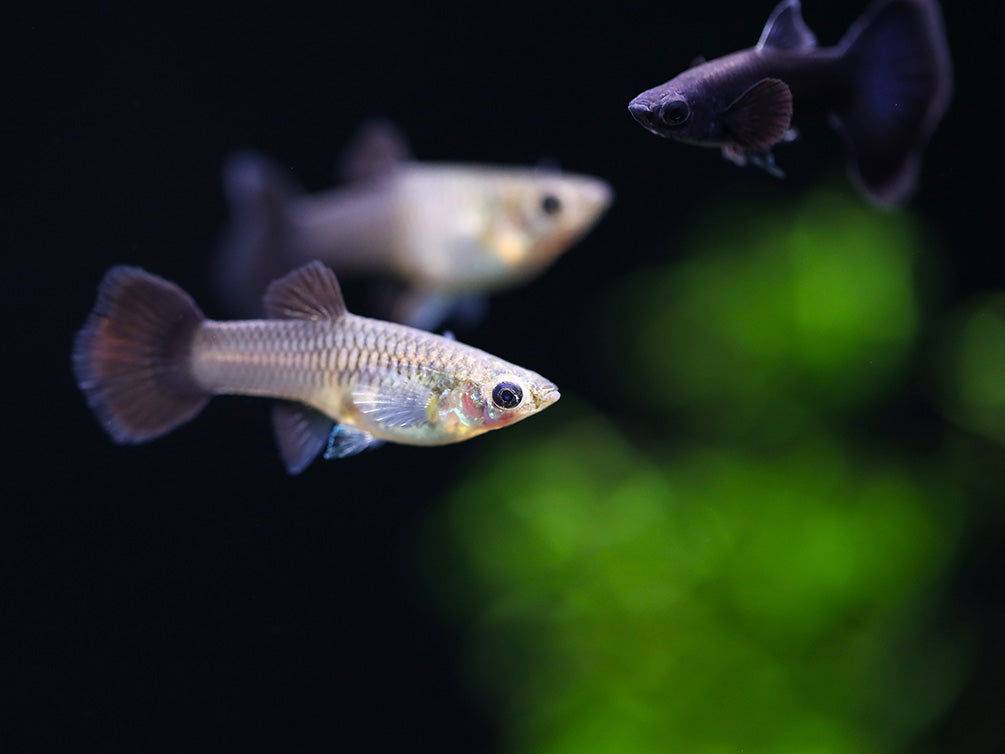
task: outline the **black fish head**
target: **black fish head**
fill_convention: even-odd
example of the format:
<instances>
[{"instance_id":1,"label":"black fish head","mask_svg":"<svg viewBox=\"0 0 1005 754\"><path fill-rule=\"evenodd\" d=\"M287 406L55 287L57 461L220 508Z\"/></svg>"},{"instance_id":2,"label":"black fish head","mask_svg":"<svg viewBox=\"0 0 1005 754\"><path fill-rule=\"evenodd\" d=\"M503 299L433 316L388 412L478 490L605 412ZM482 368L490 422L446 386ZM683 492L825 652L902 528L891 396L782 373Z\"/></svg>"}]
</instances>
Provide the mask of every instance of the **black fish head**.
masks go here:
<instances>
[{"instance_id":1,"label":"black fish head","mask_svg":"<svg viewBox=\"0 0 1005 754\"><path fill-rule=\"evenodd\" d=\"M720 141L718 117L705 98L696 96L689 88L675 86L675 80L640 94L629 103L628 109L637 122L651 132L659 136L697 144L713 144Z\"/></svg>"}]
</instances>

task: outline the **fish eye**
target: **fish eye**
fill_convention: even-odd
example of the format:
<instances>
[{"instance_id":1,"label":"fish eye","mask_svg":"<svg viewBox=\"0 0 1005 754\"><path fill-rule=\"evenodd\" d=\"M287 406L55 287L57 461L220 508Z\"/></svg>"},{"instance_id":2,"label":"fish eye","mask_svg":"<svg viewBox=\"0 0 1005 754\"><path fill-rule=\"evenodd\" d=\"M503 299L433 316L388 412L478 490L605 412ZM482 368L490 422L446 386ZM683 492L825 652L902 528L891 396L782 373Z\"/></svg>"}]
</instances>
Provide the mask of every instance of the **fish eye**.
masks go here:
<instances>
[{"instance_id":1,"label":"fish eye","mask_svg":"<svg viewBox=\"0 0 1005 754\"><path fill-rule=\"evenodd\" d=\"M559 212L562 206L561 200L553 194L545 194L541 200L541 208L544 213L548 215L553 215Z\"/></svg>"},{"instance_id":2,"label":"fish eye","mask_svg":"<svg viewBox=\"0 0 1005 754\"><path fill-rule=\"evenodd\" d=\"M675 99L665 104L662 108L660 114L663 121L667 126L676 127L683 125L688 119L690 114L690 110L686 101L682 99Z\"/></svg>"},{"instance_id":3,"label":"fish eye","mask_svg":"<svg viewBox=\"0 0 1005 754\"><path fill-rule=\"evenodd\" d=\"M523 396L522 390L518 384L507 382L501 382L494 387L492 393L492 398L493 402L497 407L505 409L512 409L519 405Z\"/></svg>"}]
</instances>

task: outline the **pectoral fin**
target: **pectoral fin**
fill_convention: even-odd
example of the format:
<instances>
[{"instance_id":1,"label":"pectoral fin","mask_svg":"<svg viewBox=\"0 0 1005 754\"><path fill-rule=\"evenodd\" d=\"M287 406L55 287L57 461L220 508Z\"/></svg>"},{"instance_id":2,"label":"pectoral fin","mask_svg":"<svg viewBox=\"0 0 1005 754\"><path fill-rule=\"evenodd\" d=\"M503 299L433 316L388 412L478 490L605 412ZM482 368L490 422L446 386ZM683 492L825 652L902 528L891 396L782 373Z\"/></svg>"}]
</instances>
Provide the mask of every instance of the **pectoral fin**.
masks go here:
<instances>
[{"instance_id":1,"label":"pectoral fin","mask_svg":"<svg viewBox=\"0 0 1005 754\"><path fill-rule=\"evenodd\" d=\"M791 90L781 79L765 78L752 85L727 108L724 115L724 123L733 143L744 151L750 153L764 150L786 139L786 135L789 130L793 109Z\"/></svg>"},{"instance_id":2,"label":"pectoral fin","mask_svg":"<svg viewBox=\"0 0 1005 754\"><path fill-rule=\"evenodd\" d=\"M429 411L435 400L434 390L422 384L412 381L374 385L360 384L352 391L352 400L358 410L369 420L390 427L405 427L416 426L430 421Z\"/></svg>"}]
</instances>

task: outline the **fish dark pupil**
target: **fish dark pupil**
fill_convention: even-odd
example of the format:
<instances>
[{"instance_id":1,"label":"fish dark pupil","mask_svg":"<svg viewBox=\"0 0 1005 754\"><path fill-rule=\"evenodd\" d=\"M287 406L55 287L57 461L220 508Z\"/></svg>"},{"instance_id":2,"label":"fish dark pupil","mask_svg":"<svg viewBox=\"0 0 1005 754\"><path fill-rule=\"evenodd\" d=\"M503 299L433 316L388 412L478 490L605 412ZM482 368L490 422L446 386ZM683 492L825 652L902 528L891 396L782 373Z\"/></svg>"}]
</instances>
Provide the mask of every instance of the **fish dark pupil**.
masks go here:
<instances>
[{"instance_id":1,"label":"fish dark pupil","mask_svg":"<svg viewBox=\"0 0 1005 754\"><path fill-rule=\"evenodd\" d=\"M522 401L522 390L518 385L511 383L500 383L493 388L492 398L493 402L500 408L509 409L516 407Z\"/></svg>"},{"instance_id":2,"label":"fish dark pupil","mask_svg":"<svg viewBox=\"0 0 1005 754\"><path fill-rule=\"evenodd\" d=\"M561 207L561 202L558 197L548 194L543 197L541 201L541 207L544 212L549 215L553 215L560 211Z\"/></svg>"},{"instance_id":3,"label":"fish dark pupil","mask_svg":"<svg viewBox=\"0 0 1005 754\"><path fill-rule=\"evenodd\" d=\"M665 123L671 126L680 126L688 119L689 113L689 108L685 101L678 100L667 104L662 110L662 117Z\"/></svg>"}]
</instances>

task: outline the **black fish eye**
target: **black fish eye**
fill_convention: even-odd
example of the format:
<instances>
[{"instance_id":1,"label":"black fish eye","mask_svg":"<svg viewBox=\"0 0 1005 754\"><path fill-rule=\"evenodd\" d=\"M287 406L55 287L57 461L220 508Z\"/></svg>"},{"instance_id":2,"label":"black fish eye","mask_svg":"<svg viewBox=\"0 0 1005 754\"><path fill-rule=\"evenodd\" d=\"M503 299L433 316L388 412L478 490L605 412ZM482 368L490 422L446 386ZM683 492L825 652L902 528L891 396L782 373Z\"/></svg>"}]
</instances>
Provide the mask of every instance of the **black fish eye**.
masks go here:
<instances>
[{"instance_id":1,"label":"black fish eye","mask_svg":"<svg viewBox=\"0 0 1005 754\"><path fill-rule=\"evenodd\" d=\"M672 100L663 106L661 110L661 117L666 125L674 127L679 126L686 122L690 114L690 110L685 100Z\"/></svg>"},{"instance_id":2,"label":"black fish eye","mask_svg":"<svg viewBox=\"0 0 1005 754\"><path fill-rule=\"evenodd\" d=\"M560 199L556 196L552 194L545 194L541 200L541 208L544 213L548 215L554 215L560 211L562 204Z\"/></svg>"},{"instance_id":3,"label":"black fish eye","mask_svg":"<svg viewBox=\"0 0 1005 754\"><path fill-rule=\"evenodd\" d=\"M495 386L492 392L492 398L493 402L497 407L505 409L512 409L519 405L523 396L522 390L519 385L508 382L501 382Z\"/></svg>"}]
</instances>

